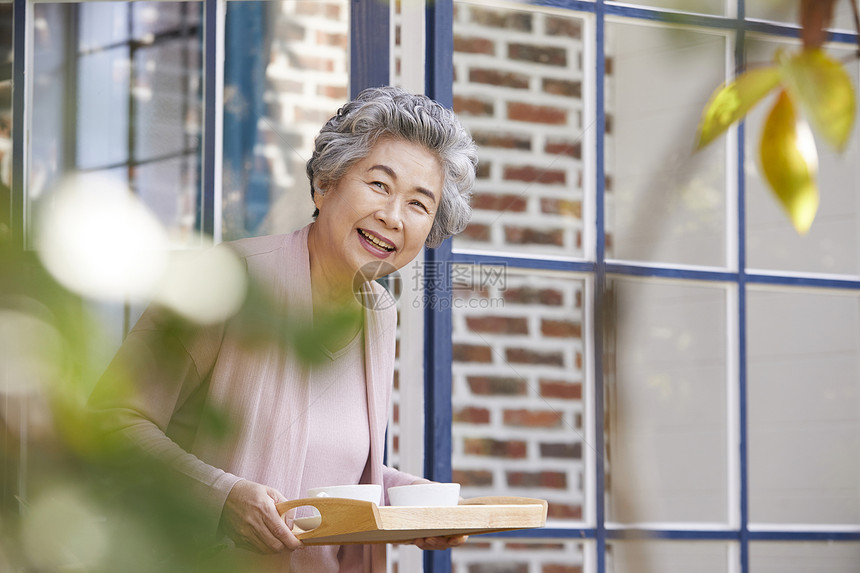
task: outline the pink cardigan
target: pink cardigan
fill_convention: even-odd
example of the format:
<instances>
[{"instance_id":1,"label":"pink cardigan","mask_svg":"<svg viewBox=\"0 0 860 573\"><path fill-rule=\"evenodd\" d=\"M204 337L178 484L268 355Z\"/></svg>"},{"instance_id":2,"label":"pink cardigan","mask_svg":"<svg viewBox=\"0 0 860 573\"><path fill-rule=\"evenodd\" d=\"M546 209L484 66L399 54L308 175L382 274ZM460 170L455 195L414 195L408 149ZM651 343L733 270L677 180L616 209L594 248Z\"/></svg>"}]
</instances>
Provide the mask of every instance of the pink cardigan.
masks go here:
<instances>
[{"instance_id":1,"label":"pink cardigan","mask_svg":"<svg viewBox=\"0 0 860 573\"><path fill-rule=\"evenodd\" d=\"M120 430L148 451L164 459L186 477L189 489L204 501L214 536L226 498L234 484L243 478L274 487L290 499L303 497L300 487L307 452L309 396L306 371L290 350L274 344L253 347L241 346L233 323L202 329L194 338L165 338L158 324L156 310L147 310L127 338L107 372L131 364L136 376L135 394L121 394L105 387L111 376L97 387L90 402L114 431ZM409 484L417 477L383 466L384 442L393 377L396 321L396 309L372 310L368 304L365 319L365 371L369 425L371 439L369 464L361 481L389 486ZM249 274L262 282L275 300L285 302L292 320L312 321L312 299L307 238L309 226L290 234L246 239L227 244L245 260ZM226 442L198 433L199 409L205 402L227 415L232 431ZM345 562L342 570L381 571L385 569L385 545L365 546L363 564ZM158 359L166 346L179 362ZM374 283L372 287L378 293L382 287Z\"/></svg>"}]
</instances>

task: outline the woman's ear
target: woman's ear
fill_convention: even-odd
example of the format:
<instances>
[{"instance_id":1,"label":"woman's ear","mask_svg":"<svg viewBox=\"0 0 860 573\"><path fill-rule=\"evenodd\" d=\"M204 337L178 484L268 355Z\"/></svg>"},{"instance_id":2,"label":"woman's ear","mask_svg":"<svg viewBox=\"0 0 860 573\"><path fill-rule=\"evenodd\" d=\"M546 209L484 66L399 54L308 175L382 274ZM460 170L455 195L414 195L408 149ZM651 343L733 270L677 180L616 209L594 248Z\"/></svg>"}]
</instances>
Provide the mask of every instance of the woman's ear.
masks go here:
<instances>
[{"instance_id":1,"label":"woman's ear","mask_svg":"<svg viewBox=\"0 0 860 573\"><path fill-rule=\"evenodd\" d=\"M319 182L314 182L314 192L313 201L316 209L320 209L324 201L325 191Z\"/></svg>"}]
</instances>

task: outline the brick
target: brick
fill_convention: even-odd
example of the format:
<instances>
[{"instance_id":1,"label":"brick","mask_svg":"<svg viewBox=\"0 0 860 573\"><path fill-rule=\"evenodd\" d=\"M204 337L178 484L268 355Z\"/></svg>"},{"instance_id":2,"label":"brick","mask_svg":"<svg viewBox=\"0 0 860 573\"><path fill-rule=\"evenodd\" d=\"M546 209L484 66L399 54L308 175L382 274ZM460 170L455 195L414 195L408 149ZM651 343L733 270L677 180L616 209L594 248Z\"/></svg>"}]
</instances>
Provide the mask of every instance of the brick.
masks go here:
<instances>
[{"instance_id":1,"label":"brick","mask_svg":"<svg viewBox=\"0 0 860 573\"><path fill-rule=\"evenodd\" d=\"M566 172L563 170L535 167L537 166L525 165L527 166L505 166L503 174L503 179L507 181L518 181L551 185L556 184L564 185L566 182Z\"/></svg>"},{"instance_id":2,"label":"brick","mask_svg":"<svg viewBox=\"0 0 860 573\"><path fill-rule=\"evenodd\" d=\"M473 486L474 487L484 487L493 485L493 472L486 470L455 470L452 471L452 481L460 484L465 487Z\"/></svg>"},{"instance_id":3,"label":"brick","mask_svg":"<svg viewBox=\"0 0 860 573\"><path fill-rule=\"evenodd\" d=\"M495 43L491 40L487 38L477 37L466 37L454 34L454 52L478 54L495 55Z\"/></svg>"},{"instance_id":4,"label":"brick","mask_svg":"<svg viewBox=\"0 0 860 573\"><path fill-rule=\"evenodd\" d=\"M541 397L548 398L555 398L573 400L578 400L582 398L582 388L580 383L573 383L564 381L548 380L540 379L539 384Z\"/></svg>"},{"instance_id":5,"label":"brick","mask_svg":"<svg viewBox=\"0 0 860 573\"><path fill-rule=\"evenodd\" d=\"M541 443L540 446L541 458L582 459L582 443Z\"/></svg>"},{"instance_id":6,"label":"brick","mask_svg":"<svg viewBox=\"0 0 860 573\"><path fill-rule=\"evenodd\" d=\"M519 102L509 102L507 106L507 118L514 121L519 121L555 125L563 125L567 123L567 111L556 107L535 105Z\"/></svg>"},{"instance_id":7,"label":"brick","mask_svg":"<svg viewBox=\"0 0 860 573\"><path fill-rule=\"evenodd\" d=\"M344 100L348 99L348 90L346 86L331 86L321 85L317 87L317 95L324 97L340 100Z\"/></svg>"},{"instance_id":8,"label":"brick","mask_svg":"<svg viewBox=\"0 0 860 573\"><path fill-rule=\"evenodd\" d=\"M485 346L462 344L453 344L453 360L457 362L475 362L488 363L492 361L492 352L490 348Z\"/></svg>"},{"instance_id":9,"label":"brick","mask_svg":"<svg viewBox=\"0 0 860 573\"><path fill-rule=\"evenodd\" d=\"M494 86L507 87L517 89L528 89L529 85L529 78L527 75L513 72L503 72L498 70L477 68L474 68L469 70L469 81L473 83L493 85Z\"/></svg>"},{"instance_id":10,"label":"brick","mask_svg":"<svg viewBox=\"0 0 860 573\"><path fill-rule=\"evenodd\" d=\"M552 215L558 215L578 219L582 219L582 205L581 201L547 198L541 198L541 213Z\"/></svg>"},{"instance_id":11,"label":"brick","mask_svg":"<svg viewBox=\"0 0 860 573\"><path fill-rule=\"evenodd\" d=\"M301 54L296 54L288 54L290 67L305 70L325 71L328 72L334 71L334 61L329 58L318 57Z\"/></svg>"},{"instance_id":12,"label":"brick","mask_svg":"<svg viewBox=\"0 0 860 573\"><path fill-rule=\"evenodd\" d=\"M604 120L605 124L605 128L604 130L606 135L611 135L613 132L613 116L610 114L606 114Z\"/></svg>"},{"instance_id":13,"label":"brick","mask_svg":"<svg viewBox=\"0 0 860 573\"><path fill-rule=\"evenodd\" d=\"M456 279L452 279L452 297L463 300L468 300L478 298L485 299L489 297L489 292L486 287L474 286L465 282L461 282Z\"/></svg>"},{"instance_id":14,"label":"brick","mask_svg":"<svg viewBox=\"0 0 860 573\"><path fill-rule=\"evenodd\" d=\"M337 47L345 49L348 47L348 36L344 33L332 33L321 31L317 31L316 38L316 43L325 46Z\"/></svg>"},{"instance_id":15,"label":"brick","mask_svg":"<svg viewBox=\"0 0 860 573\"><path fill-rule=\"evenodd\" d=\"M510 459L522 459L526 457L527 451L527 446L525 442L516 440L509 441L497 440L486 438L464 438L464 452L468 455L473 455L495 457Z\"/></svg>"},{"instance_id":16,"label":"brick","mask_svg":"<svg viewBox=\"0 0 860 573\"><path fill-rule=\"evenodd\" d=\"M312 109L297 107L294 111L294 119L298 122L321 124L327 121L331 116L330 112L316 109Z\"/></svg>"},{"instance_id":17,"label":"brick","mask_svg":"<svg viewBox=\"0 0 860 573\"><path fill-rule=\"evenodd\" d=\"M582 156L581 142L575 141L568 141L548 140L544 147L544 151L549 154L556 155L561 155L581 160Z\"/></svg>"},{"instance_id":18,"label":"brick","mask_svg":"<svg viewBox=\"0 0 860 573\"><path fill-rule=\"evenodd\" d=\"M474 332L512 334L528 334L528 326L527 319L523 317L483 316L473 316L466 319L467 328Z\"/></svg>"},{"instance_id":19,"label":"brick","mask_svg":"<svg viewBox=\"0 0 860 573\"><path fill-rule=\"evenodd\" d=\"M510 471L506 474L509 487L541 488L562 489L567 489L567 476L564 472L544 471L530 472Z\"/></svg>"},{"instance_id":20,"label":"brick","mask_svg":"<svg viewBox=\"0 0 860 573\"><path fill-rule=\"evenodd\" d=\"M489 410L485 408L469 407L464 407L453 412L453 421L458 423L481 424L488 424L490 421L490 414Z\"/></svg>"},{"instance_id":21,"label":"brick","mask_svg":"<svg viewBox=\"0 0 860 573\"><path fill-rule=\"evenodd\" d=\"M567 320L560 320L542 319L541 324L541 333L545 336L552 337L581 338L582 333L581 328L581 323Z\"/></svg>"},{"instance_id":22,"label":"brick","mask_svg":"<svg viewBox=\"0 0 860 573\"><path fill-rule=\"evenodd\" d=\"M508 410L506 409L503 414L503 418L505 425L512 426L534 428L549 428L561 426L563 416L561 412L550 410L530 410L526 409Z\"/></svg>"},{"instance_id":23,"label":"brick","mask_svg":"<svg viewBox=\"0 0 860 573\"><path fill-rule=\"evenodd\" d=\"M508 58L512 60L523 61L547 65L563 67L567 65L567 52L565 48L550 46L537 46L530 44L512 43L508 45Z\"/></svg>"},{"instance_id":24,"label":"brick","mask_svg":"<svg viewBox=\"0 0 860 573\"><path fill-rule=\"evenodd\" d=\"M506 243L521 245L530 244L563 246L563 231L560 229L553 229L541 230L525 227L520 227L506 226L504 231Z\"/></svg>"},{"instance_id":25,"label":"brick","mask_svg":"<svg viewBox=\"0 0 860 573\"><path fill-rule=\"evenodd\" d=\"M456 113L465 115L478 116L493 116L494 112L494 107L492 103L478 98L473 98L461 96L453 96L453 108Z\"/></svg>"},{"instance_id":26,"label":"brick","mask_svg":"<svg viewBox=\"0 0 860 573\"><path fill-rule=\"evenodd\" d=\"M542 565L541 573L582 573L583 570L581 566L575 565L546 563Z\"/></svg>"},{"instance_id":27,"label":"brick","mask_svg":"<svg viewBox=\"0 0 860 573\"><path fill-rule=\"evenodd\" d=\"M581 506L568 504L561 504L550 502L548 505L547 517L555 519L582 519L582 510Z\"/></svg>"},{"instance_id":28,"label":"brick","mask_svg":"<svg viewBox=\"0 0 860 573\"><path fill-rule=\"evenodd\" d=\"M330 20L340 21L341 16L341 9L339 5L333 4L326 4L324 11L325 17Z\"/></svg>"},{"instance_id":29,"label":"brick","mask_svg":"<svg viewBox=\"0 0 860 573\"><path fill-rule=\"evenodd\" d=\"M506 377L478 376L468 376L467 381L472 393L476 395L490 395L497 396L508 395L525 395L527 392L527 385L523 379Z\"/></svg>"},{"instance_id":30,"label":"brick","mask_svg":"<svg viewBox=\"0 0 860 573\"><path fill-rule=\"evenodd\" d=\"M497 28L502 28L526 32L532 31L532 14L521 12L502 12L491 9L484 9L473 7L471 9L471 21L477 24L488 27Z\"/></svg>"},{"instance_id":31,"label":"brick","mask_svg":"<svg viewBox=\"0 0 860 573\"><path fill-rule=\"evenodd\" d=\"M300 0L296 2L295 11L296 15L313 16L320 15L323 13L324 5L317 0Z\"/></svg>"},{"instance_id":32,"label":"brick","mask_svg":"<svg viewBox=\"0 0 860 573\"><path fill-rule=\"evenodd\" d=\"M604 62L604 71L605 75L612 75L614 68L614 59L611 57L605 57Z\"/></svg>"},{"instance_id":33,"label":"brick","mask_svg":"<svg viewBox=\"0 0 860 573\"><path fill-rule=\"evenodd\" d=\"M299 94L303 93L304 86L302 82L289 80L279 78L274 80L272 85L274 90L279 93ZM228 97L231 99L225 102L225 107L230 106L232 98L236 96L235 92L228 88L225 88L225 101Z\"/></svg>"},{"instance_id":34,"label":"brick","mask_svg":"<svg viewBox=\"0 0 860 573\"><path fill-rule=\"evenodd\" d=\"M490 193L477 193L472 196L471 204L474 209L478 209L505 212L522 212L526 210L527 204L527 198L521 195L501 195Z\"/></svg>"},{"instance_id":35,"label":"brick","mask_svg":"<svg viewBox=\"0 0 860 573\"><path fill-rule=\"evenodd\" d=\"M580 81L565 80L550 78L544 78L542 81L542 89L546 94L556 95L574 98L581 98L582 92L582 86Z\"/></svg>"},{"instance_id":36,"label":"brick","mask_svg":"<svg viewBox=\"0 0 860 573\"><path fill-rule=\"evenodd\" d=\"M473 241L489 241L490 237L490 229L488 225L473 223L469 223L465 229L461 232L460 236Z\"/></svg>"},{"instance_id":37,"label":"brick","mask_svg":"<svg viewBox=\"0 0 860 573\"><path fill-rule=\"evenodd\" d=\"M478 165L476 169L476 178L480 180L485 180L490 178L491 174L491 165L488 161L481 160Z\"/></svg>"},{"instance_id":38,"label":"brick","mask_svg":"<svg viewBox=\"0 0 860 573\"><path fill-rule=\"evenodd\" d=\"M547 16L545 19L545 30L547 35L556 36L564 36L568 38L578 39L582 37L582 22L578 19L563 17L553 17Z\"/></svg>"},{"instance_id":39,"label":"brick","mask_svg":"<svg viewBox=\"0 0 860 573\"><path fill-rule=\"evenodd\" d=\"M564 360L562 352L541 352L523 348L508 348L506 351L506 360L513 363L541 365L564 366Z\"/></svg>"},{"instance_id":40,"label":"brick","mask_svg":"<svg viewBox=\"0 0 860 573\"><path fill-rule=\"evenodd\" d=\"M539 304L547 306L560 306L563 302L563 293L555 289L530 287L523 287L519 288L507 288L503 293L504 301L519 304L529 304L527 305Z\"/></svg>"},{"instance_id":41,"label":"brick","mask_svg":"<svg viewBox=\"0 0 860 573\"><path fill-rule=\"evenodd\" d=\"M500 133L474 132L472 135L473 139L479 148L492 147L497 148L523 150L531 150L532 146L530 137L510 134Z\"/></svg>"}]
</instances>

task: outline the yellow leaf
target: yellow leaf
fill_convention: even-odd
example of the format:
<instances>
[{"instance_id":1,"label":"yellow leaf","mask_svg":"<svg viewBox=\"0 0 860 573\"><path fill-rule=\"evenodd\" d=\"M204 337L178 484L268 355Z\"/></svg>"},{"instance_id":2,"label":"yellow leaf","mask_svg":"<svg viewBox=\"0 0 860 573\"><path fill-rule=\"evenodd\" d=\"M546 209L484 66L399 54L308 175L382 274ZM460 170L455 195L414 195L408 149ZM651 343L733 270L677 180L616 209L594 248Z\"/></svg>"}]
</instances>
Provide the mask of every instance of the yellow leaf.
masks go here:
<instances>
[{"instance_id":1,"label":"yellow leaf","mask_svg":"<svg viewBox=\"0 0 860 573\"><path fill-rule=\"evenodd\" d=\"M782 71L777 65L763 68L758 68L745 72L734 81L723 86L713 93L703 112L700 123L698 139L696 148L701 149L727 130L730 125L739 120L757 103L780 83Z\"/></svg>"},{"instance_id":2,"label":"yellow leaf","mask_svg":"<svg viewBox=\"0 0 860 573\"><path fill-rule=\"evenodd\" d=\"M788 58L783 58L784 80L794 98L799 101L813 128L819 134L832 146L838 150L843 150L851 134L856 110L855 95L852 81L842 64L833 59L820 49L805 50Z\"/></svg>"},{"instance_id":3,"label":"yellow leaf","mask_svg":"<svg viewBox=\"0 0 860 573\"><path fill-rule=\"evenodd\" d=\"M762 132L760 146L760 159L765 177L789 216L798 234L805 234L810 227L817 211L819 199L816 181L817 169L817 155L813 138L805 121L797 116L794 104L788 92L783 89L769 114Z\"/></svg>"}]
</instances>

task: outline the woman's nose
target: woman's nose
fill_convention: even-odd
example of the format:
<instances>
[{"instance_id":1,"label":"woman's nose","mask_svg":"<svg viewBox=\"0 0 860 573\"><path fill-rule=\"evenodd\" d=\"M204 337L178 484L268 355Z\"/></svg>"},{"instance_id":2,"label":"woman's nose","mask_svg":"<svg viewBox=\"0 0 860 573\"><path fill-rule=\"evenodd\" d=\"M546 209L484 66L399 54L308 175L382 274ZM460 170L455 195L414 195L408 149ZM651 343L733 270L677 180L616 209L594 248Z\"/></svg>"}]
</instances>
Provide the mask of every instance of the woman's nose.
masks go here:
<instances>
[{"instance_id":1,"label":"woman's nose","mask_svg":"<svg viewBox=\"0 0 860 573\"><path fill-rule=\"evenodd\" d=\"M402 217L400 211L400 202L395 199L390 199L378 210L376 215L379 221L388 227L394 229L400 229L402 225Z\"/></svg>"}]
</instances>

